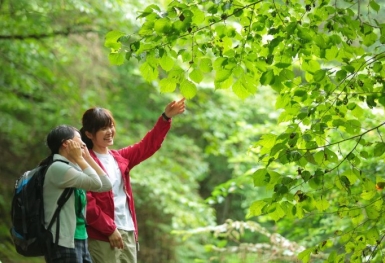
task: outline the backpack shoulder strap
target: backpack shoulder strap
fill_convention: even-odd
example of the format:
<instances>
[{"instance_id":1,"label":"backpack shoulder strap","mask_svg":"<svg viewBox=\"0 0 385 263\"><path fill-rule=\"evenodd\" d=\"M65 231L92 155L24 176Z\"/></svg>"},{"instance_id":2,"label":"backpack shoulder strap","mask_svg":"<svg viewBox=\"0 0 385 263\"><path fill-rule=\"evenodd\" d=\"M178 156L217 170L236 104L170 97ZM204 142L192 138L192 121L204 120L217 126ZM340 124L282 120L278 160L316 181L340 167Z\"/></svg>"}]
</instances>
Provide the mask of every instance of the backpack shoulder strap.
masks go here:
<instances>
[{"instance_id":1,"label":"backpack shoulder strap","mask_svg":"<svg viewBox=\"0 0 385 263\"><path fill-rule=\"evenodd\" d=\"M55 247L57 246L59 238L60 230L60 219L59 215L61 210L64 205L68 200L72 194L74 190L74 188L65 188L65 189L61 195L60 196L57 202L57 207L55 211L47 228L47 230L50 230L56 219L57 221L56 228ZM68 162L63 160L54 160L54 162L56 161L60 161L68 164Z\"/></svg>"},{"instance_id":2,"label":"backpack shoulder strap","mask_svg":"<svg viewBox=\"0 0 385 263\"><path fill-rule=\"evenodd\" d=\"M74 188L66 188L63 192L59 198L57 202L57 206L58 205L55 211L47 228L47 230L50 230L55 220L58 216L61 210L61 209L70 197L73 192Z\"/></svg>"}]
</instances>

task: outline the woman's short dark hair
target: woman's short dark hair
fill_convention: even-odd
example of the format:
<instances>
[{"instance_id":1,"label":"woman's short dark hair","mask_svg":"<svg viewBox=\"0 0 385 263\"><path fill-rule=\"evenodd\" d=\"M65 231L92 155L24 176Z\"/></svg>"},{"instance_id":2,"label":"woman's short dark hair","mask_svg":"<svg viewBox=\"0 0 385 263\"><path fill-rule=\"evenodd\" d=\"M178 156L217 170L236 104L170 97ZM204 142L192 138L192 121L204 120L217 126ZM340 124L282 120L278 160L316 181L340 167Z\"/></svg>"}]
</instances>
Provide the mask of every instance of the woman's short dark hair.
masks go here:
<instances>
[{"instance_id":1,"label":"woman's short dark hair","mask_svg":"<svg viewBox=\"0 0 385 263\"><path fill-rule=\"evenodd\" d=\"M88 149L92 149L93 145L92 140L90 139L86 136L86 132L88 132L94 135L96 134L96 132L103 128L108 127L115 126L115 121L111 112L108 110L104 108L96 107L94 107L89 109L83 114L82 121L82 129L81 127L80 132L83 142L87 143L86 144Z\"/></svg>"},{"instance_id":2,"label":"woman's short dark hair","mask_svg":"<svg viewBox=\"0 0 385 263\"><path fill-rule=\"evenodd\" d=\"M53 160L53 155L59 153L59 150L63 142L67 140L72 139L75 137L75 132L79 132L76 128L71 126L65 125L59 125L50 131L46 138L46 144L52 153L45 159L40 163L42 164L47 163L51 163Z\"/></svg>"}]
</instances>

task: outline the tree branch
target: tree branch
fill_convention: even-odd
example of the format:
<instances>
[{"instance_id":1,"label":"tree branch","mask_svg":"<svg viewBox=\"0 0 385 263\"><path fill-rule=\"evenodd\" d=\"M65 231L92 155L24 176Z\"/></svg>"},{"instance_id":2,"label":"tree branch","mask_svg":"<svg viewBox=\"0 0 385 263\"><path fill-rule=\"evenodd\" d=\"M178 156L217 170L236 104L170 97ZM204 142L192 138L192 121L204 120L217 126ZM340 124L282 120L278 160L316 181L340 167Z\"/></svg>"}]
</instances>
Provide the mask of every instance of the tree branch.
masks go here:
<instances>
[{"instance_id":1,"label":"tree branch","mask_svg":"<svg viewBox=\"0 0 385 263\"><path fill-rule=\"evenodd\" d=\"M34 39L38 40L40 39L49 38L57 36L67 36L71 34L81 34L93 32L98 32L92 29L80 29L76 30L66 29L68 30L58 31L54 31L50 33L33 34L25 35L0 35L0 40L19 40Z\"/></svg>"}]
</instances>

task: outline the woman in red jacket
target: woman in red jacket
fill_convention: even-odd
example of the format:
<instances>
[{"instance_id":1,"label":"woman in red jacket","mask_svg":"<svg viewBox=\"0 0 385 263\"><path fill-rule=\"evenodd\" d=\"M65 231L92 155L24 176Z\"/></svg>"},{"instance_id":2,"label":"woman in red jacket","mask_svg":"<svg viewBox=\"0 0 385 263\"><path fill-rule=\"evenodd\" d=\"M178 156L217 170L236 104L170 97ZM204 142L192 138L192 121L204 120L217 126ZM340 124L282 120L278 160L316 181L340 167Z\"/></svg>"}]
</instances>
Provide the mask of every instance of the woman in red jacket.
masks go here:
<instances>
[{"instance_id":1,"label":"woman in red jacket","mask_svg":"<svg viewBox=\"0 0 385 263\"><path fill-rule=\"evenodd\" d=\"M109 177L113 187L111 191L101 193L87 192L87 228L89 240L88 244L93 263L137 262L138 238L138 232L133 195L130 182L130 170L136 165L153 155L160 147L171 125L171 118L184 112L185 108L185 98L169 103L153 128L145 136L141 141L133 145L117 150L108 149L113 145L116 130L114 118L109 110L102 108L90 108L83 114L82 121L81 135L95 161L103 168Z\"/></svg>"}]
</instances>

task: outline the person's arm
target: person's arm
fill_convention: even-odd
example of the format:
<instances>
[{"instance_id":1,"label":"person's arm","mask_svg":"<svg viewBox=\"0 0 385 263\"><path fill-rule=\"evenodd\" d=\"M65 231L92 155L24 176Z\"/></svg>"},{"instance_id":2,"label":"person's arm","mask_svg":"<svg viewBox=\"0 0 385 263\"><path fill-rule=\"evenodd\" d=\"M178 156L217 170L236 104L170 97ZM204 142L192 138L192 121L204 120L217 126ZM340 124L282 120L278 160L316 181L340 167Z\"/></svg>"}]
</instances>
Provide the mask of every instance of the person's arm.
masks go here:
<instances>
[{"instance_id":1,"label":"person's arm","mask_svg":"<svg viewBox=\"0 0 385 263\"><path fill-rule=\"evenodd\" d=\"M86 190L96 191L102 188L102 182L100 177L84 158L84 147L77 142L73 140L66 140L65 143L65 147L64 151L68 159L77 164L82 170L79 170L68 164L61 162L54 162L49 168L47 172L55 176L49 176L49 180L56 186L59 188L66 188L71 187L78 188ZM109 184L110 190L112 187L110 182ZM101 173L101 169L98 171Z\"/></svg>"},{"instance_id":2,"label":"person's arm","mask_svg":"<svg viewBox=\"0 0 385 263\"><path fill-rule=\"evenodd\" d=\"M48 180L50 180L52 184L59 188L71 188L71 187L83 189L89 191L97 191L102 187L102 183L100 178L93 169L89 166L83 170L79 170L73 167L68 164L61 162L55 162L48 168L47 173L54 175L52 176L48 176Z\"/></svg>"},{"instance_id":3,"label":"person's arm","mask_svg":"<svg viewBox=\"0 0 385 263\"><path fill-rule=\"evenodd\" d=\"M110 201L107 195L109 193L101 193L87 192L87 204L86 209L87 221L87 225L97 230L107 237L111 236L116 230L116 226L114 220L101 208L106 207L113 205L112 202L110 205L109 201Z\"/></svg>"},{"instance_id":4,"label":"person's arm","mask_svg":"<svg viewBox=\"0 0 385 263\"><path fill-rule=\"evenodd\" d=\"M67 173L63 185L66 187L73 187L80 188L85 190L101 192L108 191L112 189L112 185L109 179L106 174L103 170L95 161L90 155L86 145L73 140L66 140L66 149L67 153L74 162L82 169L83 173L89 176L89 179L82 174L76 172L75 169L70 169ZM95 172L99 179L95 177Z\"/></svg>"},{"instance_id":5,"label":"person's arm","mask_svg":"<svg viewBox=\"0 0 385 263\"><path fill-rule=\"evenodd\" d=\"M169 103L166 107L162 116L160 116L153 129L149 131L141 141L133 145L124 148L119 150L120 155L125 158L130 160L129 165L130 169L136 165L150 157L160 148L163 141L171 126L171 118L184 112L185 110L185 99L183 99Z\"/></svg>"}]
</instances>

